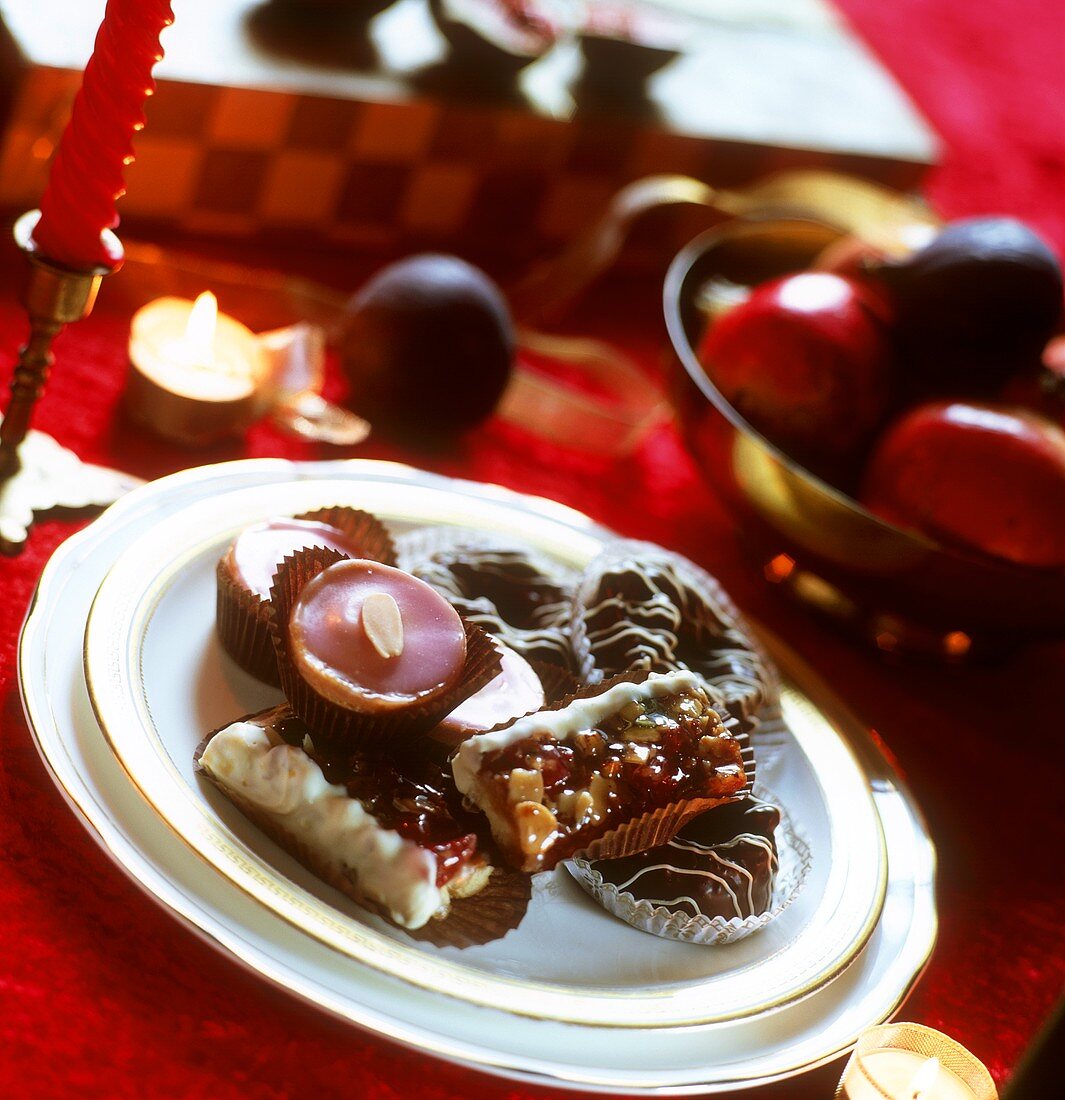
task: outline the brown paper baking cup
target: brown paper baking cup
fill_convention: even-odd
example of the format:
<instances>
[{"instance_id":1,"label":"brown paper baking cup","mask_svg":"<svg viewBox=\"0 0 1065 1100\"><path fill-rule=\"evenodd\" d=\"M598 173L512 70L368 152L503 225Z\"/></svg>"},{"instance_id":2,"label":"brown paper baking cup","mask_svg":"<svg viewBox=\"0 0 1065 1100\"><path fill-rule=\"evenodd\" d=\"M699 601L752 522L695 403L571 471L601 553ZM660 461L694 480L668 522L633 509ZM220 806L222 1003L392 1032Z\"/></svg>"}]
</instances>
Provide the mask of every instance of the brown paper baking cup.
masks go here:
<instances>
[{"instance_id":1,"label":"brown paper baking cup","mask_svg":"<svg viewBox=\"0 0 1065 1100\"><path fill-rule=\"evenodd\" d=\"M242 669L258 679L274 686L280 686L275 653L269 629L269 602L235 581L224 565L225 554L216 568L217 585L216 616L217 633L222 647ZM344 506L331 506L301 513L292 517L301 520L315 521L334 527L359 548L359 556L391 565L395 562L395 549L390 535L378 519L368 512Z\"/></svg>"},{"instance_id":2,"label":"brown paper baking cup","mask_svg":"<svg viewBox=\"0 0 1065 1100\"><path fill-rule=\"evenodd\" d=\"M242 669L261 681L276 686L280 684L274 648L269 627L269 604L253 592L235 582L222 558L216 568L216 630L222 648Z\"/></svg>"},{"instance_id":3,"label":"brown paper baking cup","mask_svg":"<svg viewBox=\"0 0 1065 1100\"><path fill-rule=\"evenodd\" d=\"M693 818L714 807L740 800L741 794L737 794L714 798L701 798L685 799L646 813L614 828L573 853L573 857L589 859L613 859L636 854L666 843Z\"/></svg>"},{"instance_id":4,"label":"brown paper baking cup","mask_svg":"<svg viewBox=\"0 0 1065 1100\"><path fill-rule=\"evenodd\" d=\"M544 692L545 706L553 708L560 700L571 697L581 687L581 683L573 673L559 665L534 659L527 661L539 679Z\"/></svg>"},{"instance_id":5,"label":"brown paper baking cup","mask_svg":"<svg viewBox=\"0 0 1065 1100\"><path fill-rule=\"evenodd\" d=\"M531 876L511 869L495 866L486 886L478 893L468 897L453 899L446 917L431 920L420 928L403 930L412 938L441 947L465 948L482 945L500 939L519 925L527 909L531 896Z\"/></svg>"},{"instance_id":6,"label":"brown paper baking cup","mask_svg":"<svg viewBox=\"0 0 1065 1100\"><path fill-rule=\"evenodd\" d=\"M613 647L589 637L589 621L594 619L595 633L616 625L623 632L625 623L639 625L639 662L658 672L689 667L720 693L731 720L725 726L751 732L757 729L760 709L777 699L779 686L772 662L719 582L694 562L654 544L620 539L609 545L589 565L574 597L570 634L580 676L589 681L616 671ZM651 603L655 594L667 600ZM630 658L636 654L636 646L626 652Z\"/></svg>"},{"instance_id":7,"label":"brown paper baking cup","mask_svg":"<svg viewBox=\"0 0 1065 1100\"><path fill-rule=\"evenodd\" d=\"M270 633L274 644L281 687L295 714L310 727L315 749L326 756L342 755L355 751L384 754L397 745L409 742L426 733L454 708L497 676L500 670L500 655L488 636L476 626L464 621L466 636L466 660L461 679L452 690L422 704L411 705L393 713L381 714L358 711L337 705L317 692L298 672L290 651L289 622L300 593L314 577L346 556L324 548L310 548L285 559L276 576L271 595Z\"/></svg>"},{"instance_id":8,"label":"brown paper baking cup","mask_svg":"<svg viewBox=\"0 0 1065 1100\"><path fill-rule=\"evenodd\" d=\"M621 683L643 684L651 673L647 669L632 668L595 683L579 683L570 692L545 706L544 710L556 711L563 710L577 700L593 698L603 694Z\"/></svg>"},{"instance_id":9,"label":"brown paper baking cup","mask_svg":"<svg viewBox=\"0 0 1065 1100\"><path fill-rule=\"evenodd\" d=\"M380 562L394 567L397 559L395 545L389 532L377 517L361 509L334 505L296 514L295 519L319 522L337 528L358 548L357 557Z\"/></svg>"}]
</instances>

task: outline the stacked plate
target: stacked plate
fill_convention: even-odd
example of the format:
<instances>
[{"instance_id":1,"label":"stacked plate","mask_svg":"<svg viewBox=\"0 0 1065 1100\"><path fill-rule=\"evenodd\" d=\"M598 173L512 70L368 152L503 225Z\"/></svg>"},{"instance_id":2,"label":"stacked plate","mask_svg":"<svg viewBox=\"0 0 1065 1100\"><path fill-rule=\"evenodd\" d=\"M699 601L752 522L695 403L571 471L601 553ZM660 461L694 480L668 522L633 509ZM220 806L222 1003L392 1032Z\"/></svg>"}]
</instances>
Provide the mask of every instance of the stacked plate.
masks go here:
<instances>
[{"instance_id":1,"label":"stacked plate","mask_svg":"<svg viewBox=\"0 0 1065 1100\"><path fill-rule=\"evenodd\" d=\"M861 1030L896 1011L928 958L935 938L934 851L911 797L861 726L795 657L764 635L784 675L783 717L759 743L759 780L778 796L810 848L806 885L793 904L763 932L727 946L707 947L657 939L611 918L563 871L540 875L522 926L496 943L460 951L416 942L321 883L260 833L192 772L192 751L207 730L278 701L279 695L236 670L220 651L214 633L215 565L226 544L247 524L327 505L346 504L371 510L398 531L442 523L517 537L570 568L581 569L612 535L575 511L489 486L450 480L392 464L357 461L321 464L251 461L197 469L137 489L59 549L45 570L21 638L20 673L25 709L42 755L60 789L107 852L146 892L235 960L318 1007L382 1035L455 1062L514 1078L616 1093L710 1093L793 1076L845 1052Z\"/></svg>"}]
</instances>

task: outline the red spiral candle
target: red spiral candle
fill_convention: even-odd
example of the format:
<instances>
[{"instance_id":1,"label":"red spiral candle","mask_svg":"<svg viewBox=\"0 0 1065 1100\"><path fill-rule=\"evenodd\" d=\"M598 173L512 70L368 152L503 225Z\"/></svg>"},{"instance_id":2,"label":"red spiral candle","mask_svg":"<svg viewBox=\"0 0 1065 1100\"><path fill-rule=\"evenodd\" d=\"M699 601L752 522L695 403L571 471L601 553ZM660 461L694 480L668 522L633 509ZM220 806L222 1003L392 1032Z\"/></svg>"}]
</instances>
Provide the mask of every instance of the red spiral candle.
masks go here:
<instances>
[{"instance_id":1,"label":"red spiral candle","mask_svg":"<svg viewBox=\"0 0 1065 1100\"><path fill-rule=\"evenodd\" d=\"M159 41L162 30L173 21L170 0L109 0L67 129L62 136L41 204L41 218L33 234L38 250L46 257L72 268L88 270L98 266L113 267L121 260L111 250L101 233L118 225L117 200L124 192L123 168L133 162L133 135L145 126L144 101L155 90L151 70L162 55Z\"/></svg>"}]
</instances>

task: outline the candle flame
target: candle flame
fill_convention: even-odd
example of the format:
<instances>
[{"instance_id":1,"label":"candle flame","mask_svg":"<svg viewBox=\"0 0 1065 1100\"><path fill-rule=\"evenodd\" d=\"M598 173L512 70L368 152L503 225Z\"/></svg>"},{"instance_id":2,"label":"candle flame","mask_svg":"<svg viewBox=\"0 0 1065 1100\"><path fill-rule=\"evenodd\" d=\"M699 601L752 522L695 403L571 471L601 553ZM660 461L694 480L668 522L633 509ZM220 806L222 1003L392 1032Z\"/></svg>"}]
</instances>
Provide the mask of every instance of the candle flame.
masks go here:
<instances>
[{"instance_id":1,"label":"candle flame","mask_svg":"<svg viewBox=\"0 0 1065 1100\"><path fill-rule=\"evenodd\" d=\"M937 1057L930 1057L921 1067L915 1075L910 1085L911 1100L920 1100L935 1084L940 1074L941 1066Z\"/></svg>"},{"instance_id":2,"label":"candle flame","mask_svg":"<svg viewBox=\"0 0 1065 1100\"><path fill-rule=\"evenodd\" d=\"M205 291L199 295L193 305L188 318L183 343L189 362L196 365L207 366L213 362L218 309L217 300L213 292Z\"/></svg>"}]
</instances>

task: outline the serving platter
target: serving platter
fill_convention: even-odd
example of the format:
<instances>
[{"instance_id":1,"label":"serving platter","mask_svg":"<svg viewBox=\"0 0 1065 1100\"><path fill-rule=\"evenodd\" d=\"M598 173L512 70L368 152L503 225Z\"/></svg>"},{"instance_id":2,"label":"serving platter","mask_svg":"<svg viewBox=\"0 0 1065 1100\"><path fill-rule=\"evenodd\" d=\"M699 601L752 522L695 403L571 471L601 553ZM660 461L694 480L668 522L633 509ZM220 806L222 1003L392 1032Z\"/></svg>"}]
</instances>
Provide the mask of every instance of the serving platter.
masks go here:
<instances>
[{"instance_id":1,"label":"serving platter","mask_svg":"<svg viewBox=\"0 0 1065 1100\"><path fill-rule=\"evenodd\" d=\"M61 549L47 568L24 632L20 654L24 702L39 746L58 783L109 852L146 890L240 961L300 996L366 1027L448 1058L505 1073L616 1091L708 1091L785 1076L838 1054L864 1026L892 1012L927 958L935 932L931 846L909 799L859 726L794 686L795 672L808 688L809 673L785 663L787 728L772 725L761 746L760 778L779 794L811 845L812 865L806 889L774 926L742 943L715 950L657 940L613 921L562 872L542 877L523 925L503 941L463 952L417 944L317 882L199 783L191 771L191 752L204 731L277 698L227 664L213 636L213 568L222 547L239 527L272 514L339 502L367 506L395 525L454 523L516 535L578 568L611 536L586 518L554 504L382 463L291 464L259 461L202 469L140 489ZM80 665L81 643L69 627L79 617L90 617L84 644L92 701Z\"/></svg>"}]
</instances>

